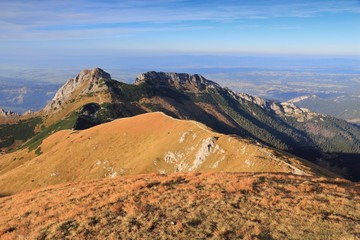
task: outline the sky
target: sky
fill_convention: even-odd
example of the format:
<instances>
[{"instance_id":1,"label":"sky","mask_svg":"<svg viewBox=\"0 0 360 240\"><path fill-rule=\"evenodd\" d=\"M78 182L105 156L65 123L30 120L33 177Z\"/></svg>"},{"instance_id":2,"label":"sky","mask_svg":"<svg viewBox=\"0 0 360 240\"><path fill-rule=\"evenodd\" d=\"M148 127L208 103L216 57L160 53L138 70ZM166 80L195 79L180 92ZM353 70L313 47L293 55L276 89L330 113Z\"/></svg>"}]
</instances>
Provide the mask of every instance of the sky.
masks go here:
<instances>
[{"instance_id":1,"label":"sky","mask_svg":"<svg viewBox=\"0 0 360 240\"><path fill-rule=\"evenodd\" d=\"M105 56L120 57L128 56L205 55L228 55L235 56L262 55L337 56L360 57L360 0L304 0L300 1L268 0L229 0L215 1L205 0L201 1L191 0L105 0L101 1L89 0L54 0L50 1L38 0L0 0L0 66L62 65L69 65L91 59L91 63L104 61Z\"/></svg>"}]
</instances>

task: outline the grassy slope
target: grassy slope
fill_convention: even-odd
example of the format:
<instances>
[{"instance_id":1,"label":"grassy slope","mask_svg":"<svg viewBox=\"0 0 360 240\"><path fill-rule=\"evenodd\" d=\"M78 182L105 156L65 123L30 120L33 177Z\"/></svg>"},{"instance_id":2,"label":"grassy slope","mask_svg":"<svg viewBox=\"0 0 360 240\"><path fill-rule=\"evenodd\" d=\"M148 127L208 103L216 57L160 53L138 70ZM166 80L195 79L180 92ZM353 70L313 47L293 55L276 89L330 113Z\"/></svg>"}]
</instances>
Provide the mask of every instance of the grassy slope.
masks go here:
<instances>
[{"instance_id":1,"label":"grassy slope","mask_svg":"<svg viewBox=\"0 0 360 240\"><path fill-rule=\"evenodd\" d=\"M213 132L201 124L193 121L177 120L160 113L150 113L128 118L121 119L81 131L73 131L67 130L58 132L45 139L39 147L38 156L34 156L34 152L27 153L23 150L2 156L0 160L0 166L7 169L0 172L0 194L14 193L23 190L32 189L47 185L80 180L112 177L116 176L142 173L159 172L169 173L179 171L196 171L217 172L221 171L242 172L289 172L314 175L318 172L328 174L316 166L286 154L244 140Z\"/></svg>"},{"instance_id":2,"label":"grassy slope","mask_svg":"<svg viewBox=\"0 0 360 240\"><path fill-rule=\"evenodd\" d=\"M44 139L54 133L58 131L66 129L70 129L74 127L78 115L76 111L75 111L70 114L57 122L43 129L37 134L27 142L21 146L22 150L24 148L28 148L29 151L32 151L38 148L41 144Z\"/></svg>"},{"instance_id":3,"label":"grassy slope","mask_svg":"<svg viewBox=\"0 0 360 240\"><path fill-rule=\"evenodd\" d=\"M53 186L29 192L23 192L13 196L0 198L1 217L0 222L0 239L32 238L63 239L67 238L88 239L96 238L107 239L343 239L350 240L360 238L360 208L359 185L343 180L339 180L283 174L247 174L231 173L183 174L178 173L170 175L159 175L153 174L122 177Z\"/></svg>"}]
</instances>

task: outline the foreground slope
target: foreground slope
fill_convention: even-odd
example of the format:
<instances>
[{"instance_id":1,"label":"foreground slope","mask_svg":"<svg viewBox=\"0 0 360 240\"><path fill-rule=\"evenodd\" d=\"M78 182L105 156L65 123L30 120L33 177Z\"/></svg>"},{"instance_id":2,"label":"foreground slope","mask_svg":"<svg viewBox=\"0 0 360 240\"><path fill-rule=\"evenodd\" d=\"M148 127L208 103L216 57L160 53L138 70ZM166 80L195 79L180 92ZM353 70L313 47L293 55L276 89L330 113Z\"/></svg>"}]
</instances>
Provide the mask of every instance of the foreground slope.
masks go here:
<instances>
[{"instance_id":1,"label":"foreground slope","mask_svg":"<svg viewBox=\"0 0 360 240\"><path fill-rule=\"evenodd\" d=\"M26 149L2 156L0 160L0 194L10 194L24 190L32 189L47 185L89 179L114 177L120 175L124 175L155 172L156 173L191 172L191 171L212 172L228 171L233 172L280 172L293 173L301 175L314 175L318 174L333 176L332 174L306 161L295 157L243 139L213 132L205 126L195 121L177 120L159 112L155 112L117 120L88 129L80 131L68 130L58 132L45 139L35 152L30 152Z\"/></svg>"},{"instance_id":2,"label":"foreground slope","mask_svg":"<svg viewBox=\"0 0 360 240\"><path fill-rule=\"evenodd\" d=\"M347 181L286 174L260 174L214 173L199 174L193 173L179 173L170 175L159 175L153 174L122 177L53 186L29 192L24 192L8 197L0 198L1 217L0 222L0 239L63 239L67 238L92 239L241 239L358 239L360 235L360 208L359 185Z\"/></svg>"}]
</instances>

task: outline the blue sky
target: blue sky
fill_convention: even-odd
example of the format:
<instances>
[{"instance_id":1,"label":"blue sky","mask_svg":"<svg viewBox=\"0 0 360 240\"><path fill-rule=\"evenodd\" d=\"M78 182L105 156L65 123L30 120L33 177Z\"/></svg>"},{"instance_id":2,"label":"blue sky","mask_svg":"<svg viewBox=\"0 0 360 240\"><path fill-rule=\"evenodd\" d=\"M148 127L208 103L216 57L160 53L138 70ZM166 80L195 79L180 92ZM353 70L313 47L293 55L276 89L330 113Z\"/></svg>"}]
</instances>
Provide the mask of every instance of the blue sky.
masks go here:
<instances>
[{"instance_id":1,"label":"blue sky","mask_svg":"<svg viewBox=\"0 0 360 240\"><path fill-rule=\"evenodd\" d=\"M54 0L50 1L34 0L0 0L0 65L21 63L26 65L34 62L55 61L70 61L75 58L77 62L88 57L111 55L135 55L139 56L189 54L249 55L266 54L342 56L360 56L360 1L352 0L323 1L317 0L288 1L254 0L244 1L224 0L220 1L168 0L124 0L120 1L110 0L99 1L89 0Z\"/></svg>"}]
</instances>

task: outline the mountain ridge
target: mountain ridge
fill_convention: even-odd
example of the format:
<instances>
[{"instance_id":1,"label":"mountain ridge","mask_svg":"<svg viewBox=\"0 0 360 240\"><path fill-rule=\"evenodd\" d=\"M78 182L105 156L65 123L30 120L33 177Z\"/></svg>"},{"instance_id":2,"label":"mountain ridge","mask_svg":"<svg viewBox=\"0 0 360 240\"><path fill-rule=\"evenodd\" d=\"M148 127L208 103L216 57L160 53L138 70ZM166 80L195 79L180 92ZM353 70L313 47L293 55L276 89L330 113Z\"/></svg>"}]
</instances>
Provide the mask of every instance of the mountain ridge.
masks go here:
<instances>
[{"instance_id":1,"label":"mountain ridge","mask_svg":"<svg viewBox=\"0 0 360 240\"><path fill-rule=\"evenodd\" d=\"M214 82L207 79L201 75L197 74L193 74L169 72L163 72L149 71L138 76L133 84L138 85L145 83L152 84L156 86L169 86L174 87L177 89L194 91L195 90L202 91L209 87L213 86L220 87L220 85Z\"/></svg>"},{"instance_id":2,"label":"mountain ridge","mask_svg":"<svg viewBox=\"0 0 360 240\"><path fill-rule=\"evenodd\" d=\"M86 70L82 75L87 76L84 83L76 92L83 93L79 98L76 93L70 94L71 98L61 104L61 108L47 114L43 117L44 127L50 132L68 128L83 129L119 118L128 117L148 112L160 111L170 116L180 119L189 119L198 121L221 133L228 134L234 134L241 137L249 138L272 147L289 152L332 170L348 178L355 180L360 178L360 174L355 170L360 164L358 160L360 153L360 129L344 121L312 112L289 103L279 103L243 93L238 93L222 87L214 82L206 79L202 75L197 75L157 72L152 71L139 75L134 84L127 84L111 79L110 75L105 74L106 81L101 82L102 75L92 78L91 70L104 74L102 69ZM94 92L89 92L91 79L101 87L94 87ZM36 146L31 149L35 150Z\"/></svg>"}]
</instances>

